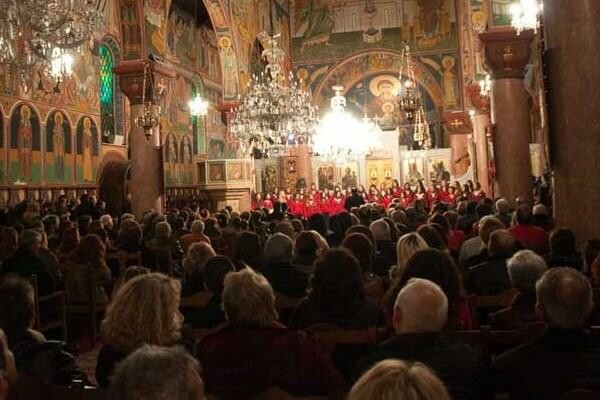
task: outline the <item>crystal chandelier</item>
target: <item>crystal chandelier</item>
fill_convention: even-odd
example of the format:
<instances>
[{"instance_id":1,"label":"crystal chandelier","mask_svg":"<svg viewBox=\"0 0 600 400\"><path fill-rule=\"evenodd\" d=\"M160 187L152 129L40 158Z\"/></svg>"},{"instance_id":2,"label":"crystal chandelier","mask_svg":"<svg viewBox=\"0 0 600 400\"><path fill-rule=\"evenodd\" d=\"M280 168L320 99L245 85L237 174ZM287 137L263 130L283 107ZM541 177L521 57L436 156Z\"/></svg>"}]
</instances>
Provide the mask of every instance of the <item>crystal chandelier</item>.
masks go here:
<instances>
[{"instance_id":1,"label":"crystal chandelier","mask_svg":"<svg viewBox=\"0 0 600 400\"><path fill-rule=\"evenodd\" d=\"M405 45L402 51L401 58L401 65L399 77L401 82L405 76L406 80L399 90L398 97L398 104L399 110L405 114L408 121L411 122L415 119L416 112L421 108L421 100L416 91L416 82L412 65L412 59L409 46Z\"/></svg>"},{"instance_id":2,"label":"crystal chandelier","mask_svg":"<svg viewBox=\"0 0 600 400\"><path fill-rule=\"evenodd\" d=\"M0 0L0 63L17 65L21 67L30 67L39 63L47 63L51 64L58 48L63 54L66 50L75 51L91 40L93 32L101 27L103 22L103 4L106 0Z\"/></svg>"},{"instance_id":3,"label":"crystal chandelier","mask_svg":"<svg viewBox=\"0 0 600 400\"><path fill-rule=\"evenodd\" d=\"M159 125L161 114L161 107L152 103L152 101L146 101L147 79L153 80L149 72L150 64L147 63L144 68L143 84L142 89L142 103L144 106L142 113L136 117L134 121L137 126L143 129L146 139L149 140L152 135L152 132L155 127ZM151 90L153 88L152 81L150 85Z\"/></svg>"},{"instance_id":4,"label":"crystal chandelier","mask_svg":"<svg viewBox=\"0 0 600 400\"><path fill-rule=\"evenodd\" d=\"M54 78L58 82L59 82L72 74L73 69L74 59L72 55L67 52L63 52L56 47L53 52L53 55L50 61L50 76Z\"/></svg>"},{"instance_id":5,"label":"crystal chandelier","mask_svg":"<svg viewBox=\"0 0 600 400\"><path fill-rule=\"evenodd\" d=\"M415 121L413 137L414 141L419 144L420 148L425 150L429 150L432 144L431 141L430 130L429 125L425 117L425 113L423 108L421 107L417 113Z\"/></svg>"},{"instance_id":6,"label":"crystal chandelier","mask_svg":"<svg viewBox=\"0 0 600 400\"><path fill-rule=\"evenodd\" d=\"M300 88L301 81L297 81L291 73L286 77L284 73L283 64L285 57L285 52L278 46L278 34L274 34L271 21L271 33L261 33L260 38L265 47L261 55L267 63L264 71L252 77L247 94L241 98L238 108L233 111L232 119L230 125L230 131L243 156L252 156L258 154L265 158L271 155L282 154L288 146L300 144L310 144L318 121L318 108L313 105L310 93L306 90Z\"/></svg>"},{"instance_id":7,"label":"crystal chandelier","mask_svg":"<svg viewBox=\"0 0 600 400\"><path fill-rule=\"evenodd\" d=\"M538 25L538 16L542 11L543 7L539 0L521 0L511 5L510 12L512 17L511 22L512 27L515 29L518 35L525 30L532 30L537 33Z\"/></svg>"},{"instance_id":8,"label":"crystal chandelier","mask_svg":"<svg viewBox=\"0 0 600 400\"><path fill-rule=\"evenodd\" d=\"M335 162L343 162L350 158L366 154L375 144L378 132L381 132L378 126L369 120L367 116L361 121L357 120L353 115L346 111L346 98L342 95L344 87L337 85L332 88L335 94L330 101L330 110L321 121L319 125L314 139L313 152L319 156Z\"/></svg>"}]
</instances>

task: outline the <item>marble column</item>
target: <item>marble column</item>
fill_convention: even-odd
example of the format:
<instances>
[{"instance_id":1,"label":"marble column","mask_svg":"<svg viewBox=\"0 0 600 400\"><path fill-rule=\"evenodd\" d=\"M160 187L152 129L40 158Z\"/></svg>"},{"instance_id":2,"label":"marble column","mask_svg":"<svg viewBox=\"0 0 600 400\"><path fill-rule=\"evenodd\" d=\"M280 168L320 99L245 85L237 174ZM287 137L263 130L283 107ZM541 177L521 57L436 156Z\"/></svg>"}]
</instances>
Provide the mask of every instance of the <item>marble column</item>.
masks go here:
<instances>
[{"instance_id":1,"label":"marble column","mask_svg":"<svg viewBox=\"0 0 600 400\"><path fill-rule=\"evenodd\" d=\"M312 156L310 147L306 145L298 145L294 150L295 154L297 157L297 172L298 178L304 178L306 182L308 189L313 182Z\"/></svg>"},{"instance_id":2,"label":"marble column","mask_svg":"<svg viewBox=\"0 0 600 400\"><path fill-rule=\"evenodd\" d=\"M134 119L143 112L144 106L142 100L151 101L155 104L161 104L164 95L169 86L169 82L175 75L171 69L161 64L138 61L122 62L113 71L120 76L121 89L129 99L131 105L130 120L131 128L128 137L128 142L131 166L130 189L132 210L138 219L147 211L151 210L162 212L164 201L164 182L161 133L159 127L154 128L151 137L147 139L142 128L137 127ZM144 70L147 65L149 67L146 79L146 87L144 88ZM146 93L143 97L144 89Z\"/></svg>"},{"instance_id":3,"label":"marble column","mask_svg":"<svg viewBox=\"0 0 600 400\"><path fill-rule=\"evenodd\" d=\"M449 136L449 141L451 152L451 159L450 172L455 179L461 179L467 172L469 168L469 135L472 133L471 124L468 113L464 112L453 112L443 114L444 126L447 136Z\"/></svg>"},{"instance_id":4,"label":"marble column","mask_svg":"<svg viewBox=\"0 0 600 400\"><path fill-rule=\"evenodd\" d=\"M490 124L489 96L481 94L481 89L478 83L466 87L468 97L471 107L471 121L473 132L473 140L475 153L473 163L475 178L481 185L483 190L489 196L493 198L495 194L490 172L490 167L488 149L488 131Z\"/></svg>"},{"instance_id":5,"label":"marble column","mask_svg":"<svg viewBox=\"0 0 600 400\"><path fill-rule=\"evenodd\" d=\"M530 58L530 47L534 32L526 31L517 36L514 30L489 31L479 35L483 44L486 63L492 74L491 103L492 141L494 149L495 177L495 196L505 197L514 204L517 197L521 197L532 201L533 194L530 153L529 149L530 137L529 108L524 83L524 68Z\"/></svg>"},{"instance_id":6,"label":"marble column","mask_svg":"<svg viewBox=\"0 0 600 400\"><path fill-rule=\"evenodd\" d=\"M600 2L596 0L544 0L544 28L547 52L545 56L547 80L548 117L550 126L550 160L554 176L554 203L557 226L564 226L574 230L580 244L588 239L600 237L600 186L597 181L600 173L600 81L597 76L600 69Z\"/></svg>"}]
</instances>

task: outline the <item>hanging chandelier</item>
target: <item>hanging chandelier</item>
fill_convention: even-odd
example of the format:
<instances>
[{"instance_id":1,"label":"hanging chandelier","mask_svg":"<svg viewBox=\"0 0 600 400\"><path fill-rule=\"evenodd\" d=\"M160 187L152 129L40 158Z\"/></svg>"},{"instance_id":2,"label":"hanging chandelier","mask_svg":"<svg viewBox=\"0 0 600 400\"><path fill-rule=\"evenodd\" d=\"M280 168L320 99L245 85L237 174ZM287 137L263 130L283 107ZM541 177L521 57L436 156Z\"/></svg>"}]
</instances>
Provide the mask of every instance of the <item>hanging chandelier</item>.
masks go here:
<instances>
[{"instance_id":1,"label":"hanging chandelier","mask_svg":"<svg viewBox=\"0 0 600 400\"><path fill-rule=\"evenodd\" d=\"M300 88L302 81L297 81L291 73L287 77L284 72L283 64L285 60L285 53L278 45L279 34L275 34L271 15L271 33L263 32L259 37L265 48L261 55L266 62L266 68L258 75L253 75L246 95L240 99L239 107L233 111L230 129L232 136L237 143L240 151L245 156L252 156L259 155L264 158L274 155L283 154L289 146L301 144L310 144L318 122L318 108L313 105L310 93L306 90Z\"/></svg>"},{"instance_id":2,"label":"hanging chandelier","mask_svg":"<svg viewBox=\"0 0 600 400\"><path fill-rule=\"evenodd\" d=\"M136 125L144 130L144 135L148 141L152 135L153 129L159 125L162 114L161 111L161 107L152 103L152 100L146 101L147 80L150 80L150 91L154 88L152 81L152 76L150 72L149 73L150 65L148 62L144 67L144 72L142 88L142 103L144 107L141 114L136 117L134 121Z\"/></svg>"},{"instance_id":3,"label":"hanging chandelier","mask_svg":"<svg viewBox=\"0 0 600 400\"><path fill-rule=\"evenodd\" d=\"M431 148L431 138L429 125L427 121L423 102L417 87L409 45L405 45L402 51L401 58L401 64L399 78L401 83L405 79L399 90L397 102L399 110L404 113L407 121L413 125L413 140L423 149L427 150Z\"/></svg>"},{"instance_id":4,"label":"hanging chandelier","mask_svg":"<svg viewBox=\"0 0 600 400\"><path fill-rule=\"evenodd\" d=\"M99 29L103 22L103 11L105 0L0 0L0 64L11 64L26 68L38 64L51 64L55 56L57 49L62 53L80 51L86 44L90 43L93 32Z\"/></svg>"},{"instance_id":5,"label":"hanging chandelier","mask_svg":"<svg viewBox=\"0 0 600 400\"><path fill-rule=\"evenodd\" d=\"M192 100L188 102L188 106L190 110L190 114L195 117L199 117L207 115L208 111L209 103L203 98L198 94L192 99Z\"/></svg>"},{"instance_id":6,"label":"hanging chandelier","mask_svg":"<svg viewBox=\"0 0 600 400\"><path fill-rule=\"evenodd\" d=\"M377 134L381 132L380 128L366 116L360 121L356 119L353 115L346 110L346 99L342 94L344 89L341 85L337 85L331 88L335 93L330 102L330 110L321 121L318 127L317 132L314 138L313 151L316 155L335 162L344 162L352 158L366 154L376 144Z\"/></svg>"},{"instance_id":7,"label":"hanging chandelier","mask_svg":"<svg viewBox=\"0 0 600 400\"><path fill-rule=\"evenodd\" d=\"M543 9L542 3L537 0L520 0L517 2L512 4L510 8L511 18L511 24L518 36L523 30L532 30L537 33L538 25L538 17Z\"/></svg>"}]
</instances>

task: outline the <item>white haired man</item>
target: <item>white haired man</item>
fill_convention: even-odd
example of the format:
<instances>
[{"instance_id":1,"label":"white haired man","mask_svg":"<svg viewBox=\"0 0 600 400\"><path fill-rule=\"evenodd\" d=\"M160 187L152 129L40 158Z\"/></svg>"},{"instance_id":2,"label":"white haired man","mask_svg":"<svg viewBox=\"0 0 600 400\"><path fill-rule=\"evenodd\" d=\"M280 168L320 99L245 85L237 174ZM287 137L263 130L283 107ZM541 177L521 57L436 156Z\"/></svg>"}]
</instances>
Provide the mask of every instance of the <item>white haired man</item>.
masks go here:
<instances>
[{"instance_id":1,"label":"white haired man","mask_svg":"<svg viewBox=\"0 0 600 400\"><path fill-rule=\"evenodd\" d=\"M494 364L492 376L495 381L495 388L498 393L509 393L511 400L522 399L552 399L559 398L560 394L573 389L587 389L598 390L600 386L600 352L591 345L584 330L585 325L593 309L593 295L590 283L584 275L574 269L565 267L556 267L548 270L536 283L536 311L539 318L548 324L548 328L541 336L529 343L509 351L497 358Z\"/></svg>"},{"instance_id":2,"label":"white haired man","mask_svg":"<svg viewBox=\"0 0 600 400\"><path fill-rule=\"evenodd\" d=\"M421 362L435 370L439 377L445 384L453 398L468 399L479 399L481 392L481 378L480 357L477 351L468 345L452 341L445 337L442 332L446 325L448 312L448 299L440 287L429 280L413 278L399 292L394 305L393 322L395 336L379 345L359 362L356 369L357 376L378 362L387 359L398 359Z\"/></svg>"}]
</instances>

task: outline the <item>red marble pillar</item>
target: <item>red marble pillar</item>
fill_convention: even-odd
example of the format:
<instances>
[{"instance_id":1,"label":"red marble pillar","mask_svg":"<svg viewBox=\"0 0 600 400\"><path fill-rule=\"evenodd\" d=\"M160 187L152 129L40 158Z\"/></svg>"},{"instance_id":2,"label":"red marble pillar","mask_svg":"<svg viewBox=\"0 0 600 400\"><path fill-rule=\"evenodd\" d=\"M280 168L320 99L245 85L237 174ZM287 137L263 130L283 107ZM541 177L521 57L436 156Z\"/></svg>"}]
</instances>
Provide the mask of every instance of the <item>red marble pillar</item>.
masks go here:
<instances>
[{"instance_id":1,"label":"red marble pillar","mask_svg":"<svg viewBox=\"0 0 600 400\"><path fill-rule=\"evenodd\" d=\"M529 109L523 80L524 68L530 58L530 44L534 34L530 31L525 31L518 35L512 30L486 32L479 35L484 46L485 60L492 73L491 108L491 121L493 125L492 143L494 148L495 168L496 172L495 195L504 197L513 203L518 196L531 200L533 196L530 153L529 148L530 136Z\"/></svg>"},{"instance_id":2,"label":"red marble pillar","mask_svg":"<svg viewBox=\"0 0 600 400\"><path fill-rule=\"evenodd\" d=\"M493 198L495 194L489 168L490 166L488 153L489 149L487 133L490 123L490 109L489 96L481 94L481 88L477 83L466 87L466 89L471 106L471 121L473 129L473 140L475 153L473 163L475 178L481 185L485 193Z\"/></svg>"},{"instance_id":3,"label":"red marble pillar","mask_svg":"<svg viewBox=\"0 0 600 400\"><path fill-rule=\"evenodd\" d=\"M144 89L146 91L144 101L151 101L155 104L161 104L162 98L169 86L169 80L175 76L173 71L161 64L150 63L148 73L146 77L146 87L144 88L144 70L147 62L135 61L133 62L123 62L114 68L114 72L119 75L121 88L130 101L131 106L129 142L129 148L131 167L130 187L132 208L133 213L139 218L148 210L162 211L163 206L164 186L161 133L159 127L155 128L151 137L147 140L142 128L137 127L134 119L143 112L144 106L142 101Z\"/></svg>"},{"instance_id":4,"label":"red marble pillar","mask_svg":"<svg viewBox=\"0 0 600 400\"><path fill-rule=\"evenodd\" d=\"M592 238L600 237L600 186L597 181L600 174L600 80L597 75L600 68L600 0L544 0L544 28L547 51L545 59L548 78L548 107L550 130L550 160L554 176L554 202L557 225L573 229L580 243Z\"/></svg>"},{"instance_id":5,"label":"red marble pillar","mask_svg":"<svg viewBox=\"0 0 600 400\"><path fill-rule=\"evenodd\" d=\"M472 132L471 123L468 114L464 112L454 112L452 113L445 113L443 117L445 130L449 136L449 140L451 151L451 159L450 172L454 178L459 179L468 171L470 163L469 156L469 136Z\"/></svg>"}]
</instances>

